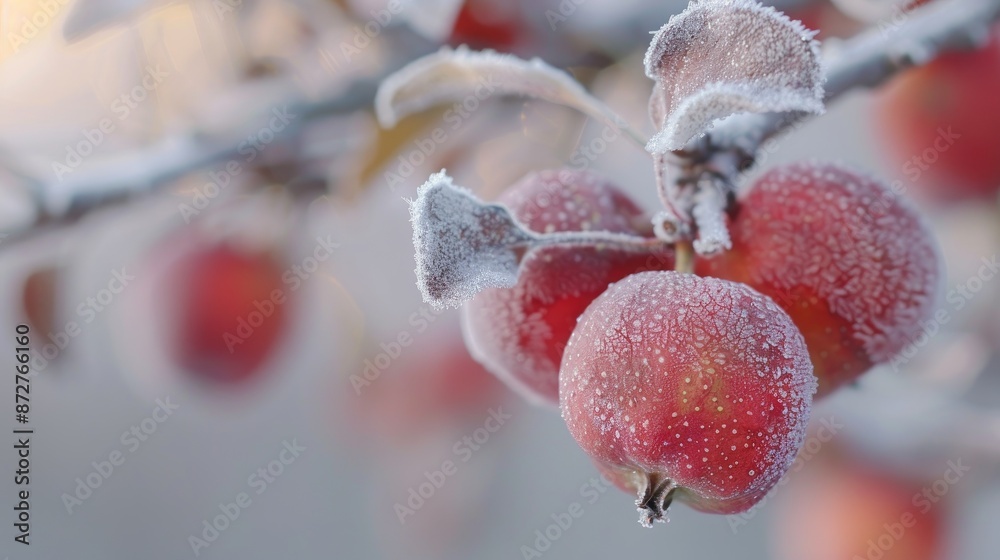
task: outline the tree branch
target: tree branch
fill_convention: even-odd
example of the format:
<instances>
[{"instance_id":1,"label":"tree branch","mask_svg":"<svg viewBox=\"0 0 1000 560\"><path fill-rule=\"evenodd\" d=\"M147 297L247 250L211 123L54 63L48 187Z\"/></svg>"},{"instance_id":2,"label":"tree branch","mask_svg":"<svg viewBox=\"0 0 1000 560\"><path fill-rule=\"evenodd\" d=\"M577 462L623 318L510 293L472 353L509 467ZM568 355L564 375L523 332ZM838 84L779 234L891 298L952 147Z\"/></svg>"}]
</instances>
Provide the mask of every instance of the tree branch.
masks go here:
<instances>
[{"instance_id":1,"label":"tree branch","mask_svg":"<svg viewBox=\"0 0 1000 560\"><path fill-rule=\"evenodd\" d=\"M162 138L151 145L111 156L79 168L61 179L46 179L20 167L16 154L0 151L0 165L18 184L31 192L36 208L34 219L0 224L0 233L4 234L2 246L7 246L42 229L67 225L89 212L126 201L132 197L148 194L189 173L235 158L244 159L238 152L239 144L251 136L256 136L272 117L271 109L281 109L294 116L281 130L273 130L274 139L268 146L279 146L296 138L312 123L329 116L347 114L370 107L376 91L384 76L402 66L413 53L429 52L433 47L428 41L400 26L385 30L383 35L394 51L408 54L387 65L380 76L356 81L324 97L311 99L296 91L265 101L256 98L245 110L235 111L236 121L208 129L195 128Z\"/></svg>"}]
</instances>

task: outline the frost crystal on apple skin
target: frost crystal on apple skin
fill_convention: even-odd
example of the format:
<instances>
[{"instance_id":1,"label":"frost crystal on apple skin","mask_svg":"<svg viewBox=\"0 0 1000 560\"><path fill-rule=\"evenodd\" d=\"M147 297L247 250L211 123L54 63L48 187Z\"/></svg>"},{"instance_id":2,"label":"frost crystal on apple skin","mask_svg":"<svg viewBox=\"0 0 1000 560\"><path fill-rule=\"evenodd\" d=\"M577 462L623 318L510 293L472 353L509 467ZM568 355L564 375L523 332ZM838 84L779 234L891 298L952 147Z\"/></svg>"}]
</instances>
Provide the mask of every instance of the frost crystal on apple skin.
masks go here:
<instances>
[{"instance_id":1,"label":"frost crystal on apple skin","mask_svg":"<svg viewBox=\"0 0 1000 560\"><path fill-rule=\"evenodd\" d=\"M819 114L823 112L823 79L818 42L813 39L815 33L770 7L765 7L751 0L702 0L693 3L683 12L672 17L655 35L644 57L646 75L657 83L650 101L650 114L659 130L645 148L653 154L682 149L688 141L707 130L715 121L738 113L759 113L797 111Z\"/></svg>"},{"instance_id":2,"label":"frost crystal on apple skin","mask_svg":"<svg viewBox=\"0 0 1000 560\"><path fill-rule=\"evenodd\" d=\"M468 190L455 185L443 169L429 178L418 190L417 198L410 203L410 209L416 260L417 283L424 300L435 308L456 307L467 301L484 288L512 287L517 281L519 262L518 248L523 249L535 238L514 220L507 208L498 204L487 204L479 200Z\"/></svg>"},{"instance_id":3,"label":"frost crystal on apple skin","mask_svg":"<svg viewBox=\"0 0 1000 560\"><path fill-rule=\"evenodd\" d=\"M537 58L524 60L512 55L500 54L490 50L478 52L463 46L454 50L446 46L434 54L417 59L384 80L380 86L375 99L376 114L381 125L387 128L393 126L405 116L445 102L460 101L469 96L474 96L481 101L494 95L520 95L544 100L574 108L603 121L616 128L627 128L626 124L601 102L592 96L571 76Z\"/></svg>"}]
</instances>

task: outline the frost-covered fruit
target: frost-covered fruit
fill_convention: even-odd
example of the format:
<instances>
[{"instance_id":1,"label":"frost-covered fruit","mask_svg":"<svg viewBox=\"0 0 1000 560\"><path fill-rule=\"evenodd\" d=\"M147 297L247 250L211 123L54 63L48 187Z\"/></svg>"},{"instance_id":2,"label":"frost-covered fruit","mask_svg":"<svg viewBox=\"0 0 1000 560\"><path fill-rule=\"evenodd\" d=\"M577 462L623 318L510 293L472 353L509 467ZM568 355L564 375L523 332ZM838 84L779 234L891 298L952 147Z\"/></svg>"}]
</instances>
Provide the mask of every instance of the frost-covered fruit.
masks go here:
<instances>
[{"instance_id":1,"label":"frost-covered fruit","mask_svg":"<svg viewBox=\"0 0 1000 560\"><path fill-rule=\"evenodd\" d=\"M740 201L736 217L731 224L732 250L714 259L699 261L697 273L743 282L773 299L789 314L805 338L819 382L818 398L861 375L875 364L888 362L920 334L923 322L931 319L941 278L942 263L931 233L908 202L877 180L833 164L800 163L772 169L753 184Z\"/></svg>"},{"instance_id":2,"label":"frost-covered fruit","mask_svg":"<svg viewBox=\"0 0 1000 560\"><path fill-rule=\"evenodd\" d=\"M816 383L803 338L789 317L771 300L743 284L669 271L635 273L611 286L587 308L569 342L560 373L560 408L571 434L607 477L625 491L637 493L641 524L648 526L655 520L664 520L664 512L674 498L704 512L728 514L743 511L758 502L789 468L803 441Z\"/></svg>"},{"instance_id":3,"label":"frost-covered fruit","mask_svg":"<svg viewBox=\"0 0 1000 560\"><path fill-rule=\"evenodd\" d=\"M549 246L528 254L522 262L517 283L512 289L487 289L464 307L463 328L471 353L491 371L531 401L558 405L558 374L564 348L581 312L611 283L637 271L673 268L673 253L668 250L632 252L606 247ZM541 233L560 231L605 231L642 235L640 228L651 229L640 208L615 186L589 171L551 170L529 175L505 191L499 198L528 229Z\"/></svg>"},{"instance_id":4,"label":"frost-covered fruit","mask_svg":"<svg viewBox=\"0 0 1000 560\"><path fill-rule=\"evenodd\" d=\"M854 459L846 457L838 460L820 459L795 475L789 488L783 492L775 510L776 519L775 546L779 560L845 560L857 558L877 558L881 560L943 560L948 557L946 546L948 511L947 498L935 493L932 481L912 479L863 464Z\"/></svg>"},{"instance_id":5,"label":"frost-covered fruit","mask_svg":"<svg viewBox=\"0 0 1000 560\"><path fill-rule=\"evenodd\" d=\"M200 379L215 382L238 383L250 378L272 354L287 326L289 305L282 281L282 266L270 253L253 253L242 251L225 243L189 254L176 263L172 271L172 298L176 315L171 323L172 355L180 366Z\"/></svg>"},{"instance_id":6,"label":"frost-covered fruit","mask_svg":"<svg viewBox=\"0 0 1000 560\"><path fill-rule=\"evenodd\" d=\"M938 200L978 199L993 199L1000 188L1000 158L996 147L1000 144L1000 106L995 102L1000 96L1000 27L996 27L988 44L979 50L946 54L927 65L912 70L893 80L877 98L875 120L887 147L901 170L905 180Z\"/></svg>"}]
</instances>

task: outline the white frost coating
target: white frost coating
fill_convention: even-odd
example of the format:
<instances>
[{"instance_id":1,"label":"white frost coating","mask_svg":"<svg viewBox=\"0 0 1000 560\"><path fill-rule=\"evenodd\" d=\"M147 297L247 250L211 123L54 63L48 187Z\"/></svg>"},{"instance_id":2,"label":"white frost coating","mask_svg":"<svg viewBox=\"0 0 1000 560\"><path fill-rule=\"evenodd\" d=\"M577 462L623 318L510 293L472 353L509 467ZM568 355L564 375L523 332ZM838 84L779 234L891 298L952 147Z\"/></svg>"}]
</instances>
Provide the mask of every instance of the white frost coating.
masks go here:
<instances>
[{"instance_id":1,"label":"white frost coating","mask_svg":"<svg viewBox=\"0 0 1000 560\"><path fill-rule=\"evenodd\" d=\"M418 196L410 205L411 221L414 229L413 240L415 246L417 283L424 300L435 308L456 307L469 300L482 289L511 287L516 283L519 265L518 246L524 246L536 238L513 219L506 207L496 204L487 204L478 199L468 190L455 185L443 169L429 178L418 190Z\"/></svg>"},{"instance_id":2,"label":"white frost coating","mask_svg":"<svg viewBox=\"0 0 1000 560\"><path fill-rule=\"evenodd\" d=\"M702 187L695 196L695 204L693 210L693 216L698 228L698 237L693 243L693 248L700 256L711 256L723 250L728 250L732 248L731 238L725 220L725 211L726 201L719 188L709 184Z\"/></svg>"},{"instance_id":3,"label":"white frost coating","mask_svg":"<svg viewBox=\"0 0 1000 560\"><path fill-rule=\"evenodd\" d=\"M694 137L705 132L716 120L744 112L758 113L800 111L819 114L823 112L823 76L818 42L813 39L815 33L770 7L765 7L751 0L702 0L693 3L683 12L672 17L654 36L644 58L646 75L657 82L650 104L650 114L660 131L646 144L647 152L658 153L680 149Z\"/></svg>"},{"instance_id":4,"label":"white frost coating","mask_svg":"<svg viewBox=\"0 0 1000 560\"><path fill-rule=\"evenodd\" d=\"M498 94L514 94L540 99L574 108L603 121L616 128L626 128L624 121L617 117L601 102L592 96L570 75L549 65L540 59L523 60L515 56L491 51L472 51L463 46L456 49L445 47L433 54L417 59L385 79L380 86L375 99L376 114L381 125L387 128L394 126L403 117L443 102L458 101L473 94L481 101L486 97Z\"/></svg>"}]
</instances>

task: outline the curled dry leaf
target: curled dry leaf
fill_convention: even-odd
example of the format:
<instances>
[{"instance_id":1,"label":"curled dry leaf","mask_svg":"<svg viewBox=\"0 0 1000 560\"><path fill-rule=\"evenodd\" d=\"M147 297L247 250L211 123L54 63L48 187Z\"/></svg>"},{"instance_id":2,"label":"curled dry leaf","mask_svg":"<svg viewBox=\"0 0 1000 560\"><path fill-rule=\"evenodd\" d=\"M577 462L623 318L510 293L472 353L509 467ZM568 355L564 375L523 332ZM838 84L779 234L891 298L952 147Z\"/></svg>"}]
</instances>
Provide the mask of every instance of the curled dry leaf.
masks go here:
<instances>
[{"instance_id":1,"label":"curled dry leaf","mask_svg":"<svg viewBox=\"0 0 1000 560\"><path fill-rule=\"evenodd\" d=\"M517 222L503 205L484 203L466 189L454 185L451 178L443 171L432 175L419 189L417 198L410 205L416 260L417 283L424 300L436 308L457 307L485 288L507 288L516 283L520 259L524 249L535 237Z\"/></svg>"},{"instance_id":2,"label":"curled dry leaf","mask_svg":"<svg viewBox=\"0 0 1000 560\"><path fill-rule=\"evenodd\" d=\"M739 113L761 113L799 111L819 114L823 111L823 79L818 42L813 39L815 33L770 7L765 7L751 0L703 0L692 3L684 12L674 16L655 35L644 58L646 75L657 82L650 103L650 115L659 130L645 148L653 154L682 149L691 139L705 132L714 121Z\"/></svg>"},{"instance_id":3,"label":"curled dry leaf","mask_svg":"<svg viewBox=\"0 0 1000 560\"><path fill-rule=\"evenodd\" d=\"M495 95L520 95L543 100L573 108L600 120L615 128L631 132L624 121L602 102L592 96L570 75L549 65L540 59L523 60L515 56L491 51L473 51L463 46L456 49L445 47L433 54L417 59L384 80L376 94L375 107L378 120L383 127L391 127L406 116L441 103L460 102L473 96L480 102Z\"/></svg>"}]
</instances>

